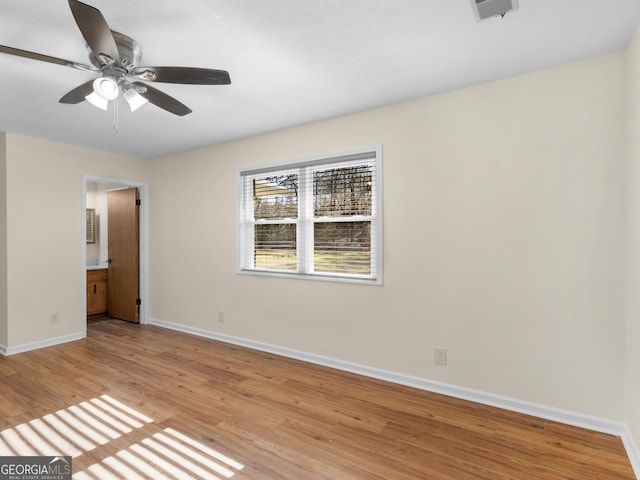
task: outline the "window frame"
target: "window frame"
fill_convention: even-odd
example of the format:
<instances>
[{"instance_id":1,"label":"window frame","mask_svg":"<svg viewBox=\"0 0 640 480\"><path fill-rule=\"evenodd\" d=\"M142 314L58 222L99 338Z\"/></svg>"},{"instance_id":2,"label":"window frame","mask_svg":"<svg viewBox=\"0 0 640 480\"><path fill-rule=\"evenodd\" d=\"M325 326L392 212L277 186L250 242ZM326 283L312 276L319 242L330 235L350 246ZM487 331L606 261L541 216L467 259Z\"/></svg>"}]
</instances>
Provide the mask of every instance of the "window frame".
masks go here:
<instances>
[{"instance_id":1,"label":"window frame","mask_svg":"<svg viewBox=\"0 0 640 480\"><path fill-rule=\"evenodd\" d=\"M237 205L236 220L237 228L236 251L236 270L237 274L289 278L294 278L373 285L383 285L383 224L382 145L375 145L351 150L245 168L238 168L236 177ZM294 219L285 218L262 220L246 220L244 208L244 192L252 180L252 176L287 171L299 172L303 169L308 169L310 173L323 167L346 166L368 162L374 164L373 194L371 215L363 216L327 217L314 217L313 208L313 172L299 178L298 217ZM371 221L371 275L363 275L309 271L314 257L313 235L307 235L316 223L327 222L335 222ZM296 224L296 249L297 267L295 271L262 269L243 265L244 255L255 251L252 241L254 237L252 226L263 224L291 224ZM307 207L311 209L310 213L304 211Z\"/></svg>"}]
</instances>

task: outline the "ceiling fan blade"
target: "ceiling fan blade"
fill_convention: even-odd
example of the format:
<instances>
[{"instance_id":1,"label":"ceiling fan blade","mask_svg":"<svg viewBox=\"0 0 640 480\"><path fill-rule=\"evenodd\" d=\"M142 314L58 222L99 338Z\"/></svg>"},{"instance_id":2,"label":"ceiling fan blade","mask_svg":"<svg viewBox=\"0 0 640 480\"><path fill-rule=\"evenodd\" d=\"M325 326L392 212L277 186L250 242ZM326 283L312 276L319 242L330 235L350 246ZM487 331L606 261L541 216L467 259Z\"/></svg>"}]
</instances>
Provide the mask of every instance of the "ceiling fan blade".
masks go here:
<instances>
[{"instance_id":1,"label":"ceiling fan blade","mask_svg":"<svg viewBox=\"0 0 640 480\"><path fill-rule=\"evenodd\" d=\"M155 88L140 82L132 82L131 85L135 86L137 92L151 103L169 112L179 116L183 116L193 112L188 107L172 97Z\"/></svg>"},{"instance_id":2,"label":"ceiling fan blade","mask_svg":"<svg viewBox=\"0 0 640 480\"><path fill-rule=\"evenodd\" d=\"M0 53L3 53L17 56L41 61L74 68L87 71L98 71L95 68L79 63L30 51L15 48L2 45L0 45Z\"/></svg>"},{"instance_id":3,"label":"ceiling fan blade","mask_svg":"<svg viewBox=\"0 0 640 480\"><path fill-rule=\"evenodd\" d=\"M166 83L192 84L203 85L223 85L231 83L230 77L227 71L221 70L191 67L136 67L129 74L142 80Z\"/></svg>"},{"instance_id":4,"label":"ceiling fan blade","mask_svg":"<svg viewBox=\"0 0 640 480\"><path fill-rule=\"evenodd\" d=\"M99 10L93 7L76 0L68 0L74 19L87 43L93 52L98 58L100 54L108 55L115 62L119 64L120 60L119 54L116 43L110 28L105 19Z\"/></svg>"},{"instance_id":5,"label":"ceiling fan blade","mask_svg":"<svg viewBox=\"0 0 640 480\"><path fill-rule=\"evenodd\" d=\"M85 100L86 96L93 92L93 84L94 80L89 80L91 81L86 82L70 91L62 97L59 101L59 103L68 104L76 104L80 103Z\"/></svg>"}]
</instances>

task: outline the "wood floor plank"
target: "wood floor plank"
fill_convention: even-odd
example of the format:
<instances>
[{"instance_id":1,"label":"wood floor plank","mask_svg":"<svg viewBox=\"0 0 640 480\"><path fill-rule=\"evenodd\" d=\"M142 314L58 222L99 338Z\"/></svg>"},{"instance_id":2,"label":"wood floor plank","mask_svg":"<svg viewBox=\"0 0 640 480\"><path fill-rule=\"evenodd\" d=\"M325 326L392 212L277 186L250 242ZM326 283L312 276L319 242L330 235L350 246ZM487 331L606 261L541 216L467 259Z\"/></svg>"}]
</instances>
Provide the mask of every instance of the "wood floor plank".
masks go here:
<instances>
[{"instance_id":1,"label":"wood floor plank","mask_svg":"<svg viewBox=\"0 0 640 480\"><path fill-rule=\"evenodd\" d=\"M236 480L473 480L635 479L620 438L381 381L165 329L102 318L89 324L87 339L0 359L0 455L35 453L45 455L74 454L74 479L133 478L232 478Z\"/></svg>"}]
</instances>

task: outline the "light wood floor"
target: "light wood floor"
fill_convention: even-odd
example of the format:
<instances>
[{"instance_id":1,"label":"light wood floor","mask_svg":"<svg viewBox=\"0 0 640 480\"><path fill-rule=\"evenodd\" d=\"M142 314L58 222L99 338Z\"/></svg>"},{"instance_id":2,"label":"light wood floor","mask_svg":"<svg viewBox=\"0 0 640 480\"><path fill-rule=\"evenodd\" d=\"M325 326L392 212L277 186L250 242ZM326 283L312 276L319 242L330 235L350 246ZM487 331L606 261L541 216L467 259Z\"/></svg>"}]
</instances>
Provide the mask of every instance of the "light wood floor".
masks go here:
<instances>
[{"instance_id":1,"label":"light wood floor","mask_svg":"<svg viewBox=\"0 0 640 480\"><path fill-rule=\"evenodd\" d=\"M73 455L73 480L121 478L186 479L191 478L325 480L508 479L635 479L621 442L618 438L350 374L150 326L141 326L110 319L91 323L85 340L0 358L0 455Z\"/></svg>"}]
</instances>

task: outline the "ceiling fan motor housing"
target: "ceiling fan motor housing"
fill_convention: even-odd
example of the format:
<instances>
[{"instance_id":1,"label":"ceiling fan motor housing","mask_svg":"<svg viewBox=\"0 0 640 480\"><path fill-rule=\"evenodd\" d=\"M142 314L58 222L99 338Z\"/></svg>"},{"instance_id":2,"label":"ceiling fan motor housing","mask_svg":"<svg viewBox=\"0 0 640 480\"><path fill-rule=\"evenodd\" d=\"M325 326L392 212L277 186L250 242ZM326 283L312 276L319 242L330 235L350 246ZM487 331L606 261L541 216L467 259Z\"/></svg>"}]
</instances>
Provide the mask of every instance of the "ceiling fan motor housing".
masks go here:
<instances>
[{"instance_id":1,"label":"ceiling fan motor housing","mask_svg":"<svg viewBox=\"0 0 640 480\"><path fill-rule=\"evenodd\" d=\"M474 13L478 21L480 21L497 16L502 16L511 11L518 9L519 5L519 0L471 0Z\"/></svg>"},{"instance_id":2,"label":"ceiling fan motor housing","mask_svg":"<svg viewBox=\"0 0 640 480\"><path fill-rule=\"evenodd\" d=\"M121 68L126 71L122 73L128 73L130 70L139 65L142 58L142 48L140 44L130 37L121 33L115 31L111 31L117 47L120 58L120 64L112 66L117 69ZM101 62L97 55L89 49L90 52L89 57L91 63L101 70L105 62Z\"/></svg>"}]
</instances>

